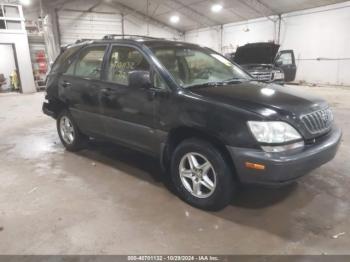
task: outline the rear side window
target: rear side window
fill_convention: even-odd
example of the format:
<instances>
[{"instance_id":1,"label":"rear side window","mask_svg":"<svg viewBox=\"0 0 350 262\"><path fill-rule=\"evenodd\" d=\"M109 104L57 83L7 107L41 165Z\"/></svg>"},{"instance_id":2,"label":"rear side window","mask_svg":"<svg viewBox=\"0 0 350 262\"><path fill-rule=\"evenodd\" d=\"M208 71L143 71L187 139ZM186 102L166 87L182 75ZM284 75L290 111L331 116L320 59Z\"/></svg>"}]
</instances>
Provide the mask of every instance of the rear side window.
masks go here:
<instances>
[{"instance_id":1,"label":"rear side window","mask_svg":"<svg viewBox=\"0 0 350 262\"><path fill-rule=\"evenodd\" d=\"M70 58L82 47L80 46L74 46L76 47L71 47L66 50L61 54L58 56L55 62L52 67L51 72L54 73L58 71L62 66L64 67L69 64L69 58Z\"/></svg>"},{"instance_id":2,"label":"rear side window","mask_svg":"<svg viewBox=\"0 0 350 262\"><path fill-rule=\"evenodd\" d=\"M100 79L103 60L105 52L106 46L95 46L86 48L79 54L79 58L73 63L69 66L65 74L78 76L81 77L95 79Z\"/></svg>"}]
</instances>

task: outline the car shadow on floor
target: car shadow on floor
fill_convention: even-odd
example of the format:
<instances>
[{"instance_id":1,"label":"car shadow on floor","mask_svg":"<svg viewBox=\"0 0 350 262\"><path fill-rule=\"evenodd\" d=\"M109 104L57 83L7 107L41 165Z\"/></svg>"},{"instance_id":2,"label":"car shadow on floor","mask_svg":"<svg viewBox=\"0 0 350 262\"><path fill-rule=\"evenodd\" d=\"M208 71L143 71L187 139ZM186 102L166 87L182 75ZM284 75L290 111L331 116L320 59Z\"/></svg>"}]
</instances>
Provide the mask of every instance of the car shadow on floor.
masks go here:
<instances>
[{"instance_id":1,"label":"car shadow on floor","mask_svg":"<svg viewBox=\"0 0 350 262\"><path fill-rule=\"evenodd\" d=\"M88 158L93 162L98 162L117 169L127 174L146 181L153 184L157 186L169 185L169 182L166 176L162 173L159 161L158 159L152 157L131 149L118 145L113 144L109 142L93 140L88 143L87 148L81 151L77 152L78 155Z\"/></svg>"},{"instance_id":2,"label":"car shadow on floor","mask_svg":"<svg viewBox=\"0 0 350 262\"><path fill-rule=\"evenodd\" d=\"M120 170L127 174L144 180L158 186L166 186L174 194L174 190L171 184L170 177L167 173L162 172L158 159L154 158L133 150L117 145L102 141L90 141L86 150L78 152L79 155L89 158L91 161L98 162L111 166ZM295 191L297 187L297 182L290 185L281 187L270 187L248 186L239 185L236 196L231 203L232 206L256 209L270 206L282 201Z\"/></svg>"},{"instance_id":3,"label":"car shadow on floor","mask_svg":"<svg viewBox=\"0 0 350 262\"><path fill-rule=\"evenodd\" d=\"M308 191L302 184L294 183L289 185L277 188L275 187L239 186L236 194L229 207L217 212L212 212L213 215L225 220L242 226L246 226L265 231L283 238L295 241L305 237L304 233L311 228L316 233L324 234L325 230L323 226L323 218L315 216L311 213L304 215L305 211L313 200L315 196L315 192ZM100 163L120 170L124 173L160 187L165 186L170 192L175 193L170 182L170 177L166 174L162 173L158 160L138 152L119 146L110 143L98 141L89 142L88 148L77 153L79 155L87 158L94 162Z\"/></svg>"}]
</instances>

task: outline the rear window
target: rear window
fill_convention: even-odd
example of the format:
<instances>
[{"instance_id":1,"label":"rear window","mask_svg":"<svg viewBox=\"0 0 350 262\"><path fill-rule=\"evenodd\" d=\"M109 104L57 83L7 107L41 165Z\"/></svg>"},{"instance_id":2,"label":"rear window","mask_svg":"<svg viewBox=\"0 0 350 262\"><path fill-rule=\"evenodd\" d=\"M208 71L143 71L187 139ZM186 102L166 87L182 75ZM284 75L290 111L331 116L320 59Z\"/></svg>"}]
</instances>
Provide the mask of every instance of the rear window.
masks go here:
<instances>
[{"instance_id":1,"label":"rear window","mask_svg":"<svg viewBox=\"0 0 350 262\"><path fill-rule=\"evenodd\" d=\"M74 46L69 48L68 48L56 58L56 60L53 65L51 69L51 73L55 73L58 72L59 69L63 67L64 68L69 64L70 64L69 58L73 56L82 46Z\"/></svg>"}]
</instances>

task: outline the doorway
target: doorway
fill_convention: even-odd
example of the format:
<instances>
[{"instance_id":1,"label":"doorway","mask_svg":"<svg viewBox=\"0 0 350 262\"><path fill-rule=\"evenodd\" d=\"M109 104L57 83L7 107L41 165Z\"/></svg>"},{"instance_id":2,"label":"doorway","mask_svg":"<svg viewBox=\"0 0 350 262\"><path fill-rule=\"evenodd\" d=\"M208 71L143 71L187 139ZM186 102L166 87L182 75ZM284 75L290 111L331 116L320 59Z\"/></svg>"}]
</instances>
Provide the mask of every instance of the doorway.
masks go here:
<instances>
[{"instance_id":1,"label":"doorway","mask_svg":"<svg viewBox=\"0 0 350 262\"><path fill-rule=\"evenodd\" d=\"M0 92L19 92L21 91L20 82L20 78L17 63L16 53L13 44L0 44L0 58L1 56L0 63Z\"/></svg>"}]
</instances>

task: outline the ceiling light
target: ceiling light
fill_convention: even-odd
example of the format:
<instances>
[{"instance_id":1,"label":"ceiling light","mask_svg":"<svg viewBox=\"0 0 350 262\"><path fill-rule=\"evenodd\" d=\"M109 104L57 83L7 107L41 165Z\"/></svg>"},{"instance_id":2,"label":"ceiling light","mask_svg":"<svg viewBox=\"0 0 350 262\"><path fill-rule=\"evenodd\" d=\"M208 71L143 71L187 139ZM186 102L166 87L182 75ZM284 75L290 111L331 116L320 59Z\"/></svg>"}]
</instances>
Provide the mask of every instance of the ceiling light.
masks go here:
<instances>
[{"instance_id":1,"label":"ceiling light","mask_svg":"<svg viewBox=\"0 0 350 262\"><path fill-rule=\"evenodd\" d=\"M223 6L219 4L214 4L213 6L212 4L211 10L214 12L220 12L223 8Z\"/></svg>"},{"instance_id":2,"label":"ceiling light","mask_svg":"<svg viewBox=\"0 0 350 262\"><path fill-rule=\"evenodd\" d=\"M179 16L174 15L170 17L170 22L173 23L178 23L180 19Z\"/></svg>"},{"instance_id":3,"label":"ceiling light","mask_svg":"<svg viewBox=\"0 0 350 262\"><path fill-rule=\"evenodd\" d=\"M21 4L26 6L30 5L31 1L29 0L20 0L20 2Z\"/></svg>"}]
</instances>

